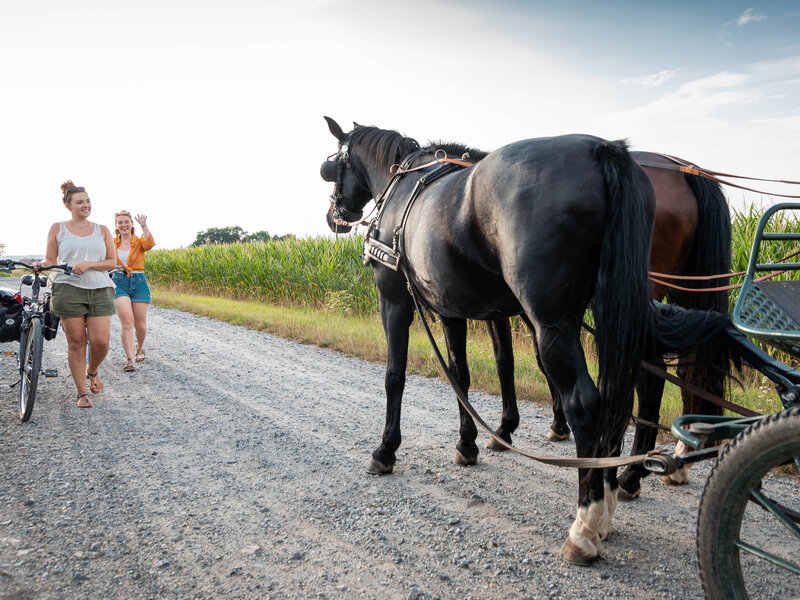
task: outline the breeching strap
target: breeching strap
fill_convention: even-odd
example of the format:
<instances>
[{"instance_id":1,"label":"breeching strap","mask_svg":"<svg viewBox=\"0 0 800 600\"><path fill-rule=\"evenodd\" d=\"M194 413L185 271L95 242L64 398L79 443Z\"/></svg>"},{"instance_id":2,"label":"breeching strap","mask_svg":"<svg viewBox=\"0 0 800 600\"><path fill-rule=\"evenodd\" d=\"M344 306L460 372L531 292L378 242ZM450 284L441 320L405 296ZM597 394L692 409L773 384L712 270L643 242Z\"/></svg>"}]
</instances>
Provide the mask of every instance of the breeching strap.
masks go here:
<instances>
[{"instance_id":1,"label":"breeching strap","mask_svg":"<svg viewBox=\"0 0 800 600\"><path fill-rule=\"evenodd\" d=\"M627 457L571 458L561 457L550 457L535 455L515 447L496 435L483 420L469 401L444 360L430 329L425 315L407 271L403 263L402 269L407 281L407 286L437 360L456 394L458 401L464 409L490 436L493 440L509 450L526 457L542 463L557 466L580 468L610 468L619 467L642 463L648 457L660 454L658 451Z\"/></svg>"}]
</instances>

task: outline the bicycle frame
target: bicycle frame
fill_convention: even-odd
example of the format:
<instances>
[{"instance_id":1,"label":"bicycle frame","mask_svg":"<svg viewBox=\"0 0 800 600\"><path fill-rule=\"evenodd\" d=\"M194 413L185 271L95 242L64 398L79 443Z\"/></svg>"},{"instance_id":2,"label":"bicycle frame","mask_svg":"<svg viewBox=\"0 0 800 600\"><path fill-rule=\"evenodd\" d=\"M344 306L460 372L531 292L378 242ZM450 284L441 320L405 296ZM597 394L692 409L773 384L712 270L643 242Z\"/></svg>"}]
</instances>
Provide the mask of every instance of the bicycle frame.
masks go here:
<instances>
[{"instance_id":1,"label":"bicycle frame","mask_svg":"<svg viewBox=\"0 0 800 600\"><path fill-rule=\"evenodd\" d=\"M40 374L50 377L57 376L57 370L46 371L42 370L43 330L45 307L49 294L40 300L40 289L47 286L47 278L38 273L56 268L68 274L71 268L67 265L32 266L18 261L8 260L0 260L0 269L8 271L18 266L34 271L23 276L20 283L20 295L23 304L18 361L20 393L20 420L26 422L31 416ZM22 294L22 285L31 285L31 293L28 297Z\"/></svg>"}]
</instances>

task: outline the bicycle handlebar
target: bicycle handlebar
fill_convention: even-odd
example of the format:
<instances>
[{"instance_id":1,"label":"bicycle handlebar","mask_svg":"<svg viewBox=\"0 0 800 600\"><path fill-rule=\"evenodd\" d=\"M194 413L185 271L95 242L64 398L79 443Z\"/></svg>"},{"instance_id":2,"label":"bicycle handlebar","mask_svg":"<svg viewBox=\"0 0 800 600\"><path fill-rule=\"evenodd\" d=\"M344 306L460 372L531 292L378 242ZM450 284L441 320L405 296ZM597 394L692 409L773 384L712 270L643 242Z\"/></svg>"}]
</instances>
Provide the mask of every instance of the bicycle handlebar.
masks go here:
<instances>
[{"instance_id":1,"label":"bicycle handlebar","mask_svg":"<svg viewBox=\"0 0 800 600\"><path fill-rule=\"evenodd\" d=\"M15 267L19 266L38 273L39 272L55 269L61 270L68 275L71 273L71 266L64 264L40 265L36 267L27 263L10 259L6 259L4 260L0 260L0 270L8 272L12 270Z\"/></svg>"}]
</instances>

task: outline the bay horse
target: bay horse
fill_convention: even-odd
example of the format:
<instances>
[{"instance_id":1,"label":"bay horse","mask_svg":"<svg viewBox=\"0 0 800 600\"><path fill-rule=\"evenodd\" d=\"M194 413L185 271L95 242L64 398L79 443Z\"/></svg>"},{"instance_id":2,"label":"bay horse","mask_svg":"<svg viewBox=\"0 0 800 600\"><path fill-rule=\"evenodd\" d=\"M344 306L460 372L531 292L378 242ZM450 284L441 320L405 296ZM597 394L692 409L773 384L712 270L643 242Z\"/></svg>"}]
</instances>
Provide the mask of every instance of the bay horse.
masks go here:
<instances>
[{"instance_id":1,"label":"bay horse","mask_svg":"<svg viewBox=\"0 0 800 600\"><path fill-rule=\"evenodd\" d=\"M379 215L368 236L384 248L399 250L396 263L372 261L388 350L385 379L386 421L381 441L368 462L369 473L392 473L401 439L400 416L408 349L409 329L415 315L411 285L424 305L441 319L451 370L462 391L470 387L466 362L466 319L497 321L524 313L534 331L541 366L558 395L567 422L574 433L577 457L618 456L632 404L639 362L652 326L652 310L647 276L655 205L654 189L644 170L633 161L624 142L613 142L584 134L522 140L497 149L470 168L454 172L423 186L419 182L432 171L411 167L432 160L434 152L395 131L357 125L347 134L334 120L326 117L329 129L338 141L337 153L320 167L323 179L335 185L326 219L332 231L344 232L363 215L363 208L373 197L380 204ZM563 559L586 565L598 557L601 541L609 532L617 498L616 469L582 468L578 470L578 509L561 551ZM597 331L599 373L597 386L589 375L580 338L582 317L591 300ZM477 460L477 428L460 405L460 438L455 452L467 463ZM402 177L391 165L405 164Z\"/></svg>"},{"instance_id":2,"label":"bay horse","mask_svg":"<svg viewBox=\"0 0 800 600\"><path fill-rule=\"evenodd\" d=\"M654 186L656 205L650 260L651 271L667 275L700 276L730 272L731 255L731 228L729 208L719 183L696 175L680 172L671 158L657 153L632 151L631 156L644 170ZM487 323L494 350L503 403L501 422L496 434L510 444L512 434L519 422L514 385L514 365L511 330L508 319ZM723 395L731 363L719 340L711 340L690 355L681 357L678 363L678 377L718 396ZM653 299L677 304L683 308L728 313L727 292L723 290L701 292L703 288L725 286L726 279L693 282L696 293L662 285L666 277L655 276L651 286ZM665 380L642 369L636 386L639 402L638 417L657 424ZM619 477L620 499L631 500L640 494L640 479L650 473L639 464L627 468ZM551 441L568 440L570 431L556 389L550 385L554 416L547 438ZM720 415L721 408L682 389L683 414ZM637 424L631 455L638 455L654 449L657 431L649 426ZM662 477L666 482L679 484L688 482L688 468L684 468L671 475ZM507 449L490 437L486 448L502 452ZM648 357L648 362L665 369L663 358L655 354ZM458 152L458 144L440 144L436 147L446 147L450 153ZM470 156L480 160L485 153L469 149ZM676 453L686 450L680 441Z\"/></svg>"}]
</instances>

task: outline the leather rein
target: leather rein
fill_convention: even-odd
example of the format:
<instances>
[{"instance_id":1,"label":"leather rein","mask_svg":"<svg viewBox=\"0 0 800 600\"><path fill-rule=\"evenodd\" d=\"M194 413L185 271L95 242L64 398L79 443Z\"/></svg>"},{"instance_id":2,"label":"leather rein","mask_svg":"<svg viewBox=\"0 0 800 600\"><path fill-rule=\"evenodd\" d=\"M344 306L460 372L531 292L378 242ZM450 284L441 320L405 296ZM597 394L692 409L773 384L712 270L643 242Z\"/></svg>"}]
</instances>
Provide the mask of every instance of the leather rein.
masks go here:
<instances>
[{"instance_id":1,"label":"leather rein","mask_svg":"<svg viewBox=\"0 0 800 600\"><path fill-rule=\"evenodd\" d=\"M791 185L800 185L800 181L796 181L749 177L705 169L676 157L670 155L658 153L651 153L670 161L673 164L667 164L643 160L636 161L640 166L681 172L702 177L724 185L748 191L787 198L799 199L800 195L778 194L743 186L723 179L729 178L776 183ZM680 280L706 281L743 275L747 271L703 276L683 276L654 272L649 272L649 277L652 282L665 287L688 292L708 292L725 291L742 288L742 283L706 288L690 288L665 281L663 279ZM777 276L786 272L781 270L769 273L753 281L763 281ZM783 262L799 254L800 250L780 259L777 263Z\"/></svg>"},{"instance_id":2,"label":"leather rein","mask_svg":"<svg viewBox=\"0 0 800 600\"><path fill-rule=\"evenodd\" d=\"M793 195L773 193L747 187L728 181L722 178L728 178L784 184L791 185L800 185L800 181L796 181L762 178L750 177L705 169L676 157L669 155L657 153L651 153L669 160L672 164L664 165L666 164L640 160L636 161L638 165L654 168L677 171L706 178L721 184L726 185L747 191L786 198L800 199L800 195Z\"/></svg>"}]
</instances>

